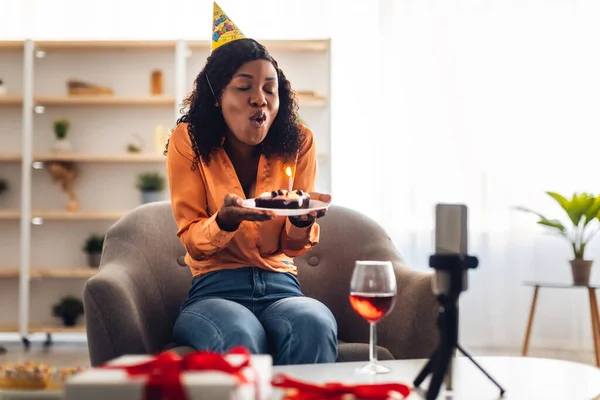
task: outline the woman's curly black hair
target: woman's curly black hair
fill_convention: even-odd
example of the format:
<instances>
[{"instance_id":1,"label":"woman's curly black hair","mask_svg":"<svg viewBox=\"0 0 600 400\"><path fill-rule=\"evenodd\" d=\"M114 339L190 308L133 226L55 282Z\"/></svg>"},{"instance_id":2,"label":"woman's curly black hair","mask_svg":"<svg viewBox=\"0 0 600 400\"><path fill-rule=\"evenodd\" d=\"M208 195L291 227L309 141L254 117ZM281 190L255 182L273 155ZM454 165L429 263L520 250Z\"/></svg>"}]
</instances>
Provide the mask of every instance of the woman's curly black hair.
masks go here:
<instances>
[{"instance_id":1,"label":"woman's curly black hair","mask_svg":"<svg viewBox=\"0 0 600 400\"><path fill-rule=\"evenodd\" d=\"M297 101L291 85L273 57L268 52L264 46L252 39L244 38L229 43L214 50L208 58L206 64L197 76L194 83L194 89L184 102L184 115L177 120L177 124L186 122L196 156L191 169L196 168L201 160L207 164L210 162L212 152L221 147L227 130L227 126L221 111L215 103L235 73L244 63L255 60L263 59L272 63L277 72L278 80L279 110L267 135L257 149L266 156L275 156L287 161L292 160L296 156L301 144L301 134L298 122ZM210 81L210 87L207 78L207 73Z\"/></svg>"}]
</instances>

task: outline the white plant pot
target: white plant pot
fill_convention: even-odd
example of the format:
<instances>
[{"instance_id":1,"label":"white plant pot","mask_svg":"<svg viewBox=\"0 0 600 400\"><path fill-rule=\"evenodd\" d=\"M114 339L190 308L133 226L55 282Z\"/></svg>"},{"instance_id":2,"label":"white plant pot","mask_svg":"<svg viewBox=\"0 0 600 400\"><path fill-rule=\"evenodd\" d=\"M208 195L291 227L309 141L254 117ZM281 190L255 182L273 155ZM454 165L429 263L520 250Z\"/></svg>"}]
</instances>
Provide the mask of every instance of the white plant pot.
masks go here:
<instances>
[{"instance_id":1,"label":"white plant pot","mask_svg":"<svg viewBox=\"0 0 600 400\"><path fill-rule=\"evenodd\" d=\"M70 152L74 149L71 143L68 139L56 139L54 143L53 148L53 152Z\"/></svg>"},{"instance_id":2,"label":"white plant pot","mask_svg":"<svg viewBox=\"0 0 600 400\"><path fill-rule=\"evenodd\" d=\"M161 192L159 191L141 191L141 198L142 204L148 204L146 203L156 202L161 200L160 196Z\"/></svg>"}]
</instances>

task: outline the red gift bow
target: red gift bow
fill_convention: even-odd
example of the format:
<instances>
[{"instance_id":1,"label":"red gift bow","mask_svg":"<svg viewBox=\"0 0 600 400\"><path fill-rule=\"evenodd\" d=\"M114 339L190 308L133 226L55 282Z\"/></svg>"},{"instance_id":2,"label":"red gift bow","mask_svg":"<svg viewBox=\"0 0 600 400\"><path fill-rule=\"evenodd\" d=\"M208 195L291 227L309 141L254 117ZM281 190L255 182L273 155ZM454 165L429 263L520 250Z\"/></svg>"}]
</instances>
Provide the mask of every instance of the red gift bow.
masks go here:
<instances>
[{"instance_id":1,"label":"red gift bow","mask_svg":"<svg viewBox=\"0 0 600 400\"><path fill-rule=\"evenodd\" d=\"M378 384L348 385L340 383L327 383L323 385L312 384L295 379L283 374L278 374L273 376L271 384L274 387L285 389L295 389L295 391L285 396L285 400L331 400L346 399L348 395L353 395L356 399L372 400L405 399L411 392L411 387L400 383Z\"/></svg>"},{"instance_id":2,"label":"red gift bow","mask_svg":"<svg viewBox=\"0 0 600 400\"><path fill-rule=\"evenodd\" d=\"M182 357L171 351L161 353L152 359L136 364L123 366L113 365L102 365L101 369L110 369L125 370L130 377L148 377L145 387L145 400L187 400L187 395L180 378L182 372L199 371L220 371L236 377L241 385L249 382L243 373L243 369L250 366L251 353L244 347L236 347L224 355L212 352L203 352L199 351L187 354ZM242 362L234 365L225 360L227 355L239 355L243 356ZM253 371L255 376L255 390L256 398L259 398L259 386L256 371Z\"/></svg>"}]
</instances>

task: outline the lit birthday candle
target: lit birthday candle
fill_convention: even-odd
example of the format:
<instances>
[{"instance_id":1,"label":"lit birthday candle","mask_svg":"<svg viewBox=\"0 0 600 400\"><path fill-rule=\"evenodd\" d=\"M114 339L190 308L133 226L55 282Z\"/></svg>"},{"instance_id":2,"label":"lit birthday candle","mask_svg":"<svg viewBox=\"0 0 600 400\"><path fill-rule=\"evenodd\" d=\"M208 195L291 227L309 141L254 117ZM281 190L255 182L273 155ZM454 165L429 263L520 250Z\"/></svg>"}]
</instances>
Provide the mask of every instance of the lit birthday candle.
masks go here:
<instances>
[{"instance_id":1,"label":"lit birthday candle","mask_svg":"<svg viewBox=\"0 0 600 400\"><path fill-rule=\"evenodd\" d=\"M288 176L288 193L290 193L292 192L293 180L291 167L288 166L285 171L287 176Z\"/></svg>"}]
</instances>

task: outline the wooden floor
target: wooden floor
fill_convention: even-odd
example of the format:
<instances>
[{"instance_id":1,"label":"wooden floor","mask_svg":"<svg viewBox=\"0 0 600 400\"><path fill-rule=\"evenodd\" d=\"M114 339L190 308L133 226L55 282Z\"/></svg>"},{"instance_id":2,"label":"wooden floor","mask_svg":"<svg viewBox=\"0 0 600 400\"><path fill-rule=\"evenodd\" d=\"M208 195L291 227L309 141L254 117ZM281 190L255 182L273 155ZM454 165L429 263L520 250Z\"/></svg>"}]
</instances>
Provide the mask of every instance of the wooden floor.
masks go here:
<instances>
[{"instance_id":1,"label":"wooden floor","mask_svg":"<svg viewBox=\"0 0 600 400\"><path fill-rule=\"evenodd\" d=\"M0 363L7 361L30 361L43 362L55 366L80 366L85 367L90 365L87 346L85 342L54 342L51 347L44 348L43 342L39 342L32 342L30 349L26 351L20 342L11 342L2 344L7 350L6 354L0 355ZM531 348L528 356L566 360L594 365L594 358L592 352L580 352L565 350L539 349ZM480 348L469 348L468 351L474 356L520 356L520 349L502 349Z\"/></svg>"}]
</instances>

